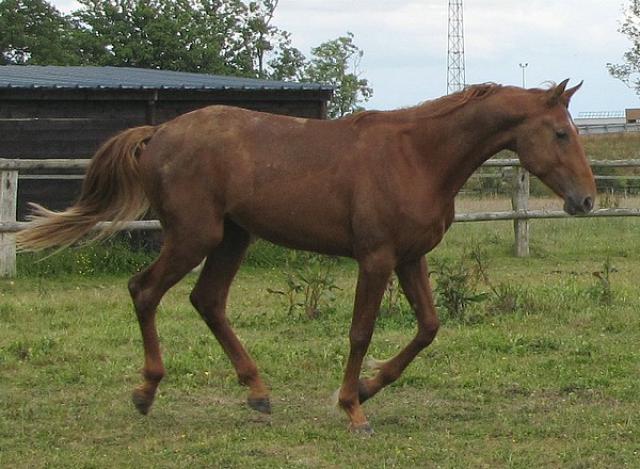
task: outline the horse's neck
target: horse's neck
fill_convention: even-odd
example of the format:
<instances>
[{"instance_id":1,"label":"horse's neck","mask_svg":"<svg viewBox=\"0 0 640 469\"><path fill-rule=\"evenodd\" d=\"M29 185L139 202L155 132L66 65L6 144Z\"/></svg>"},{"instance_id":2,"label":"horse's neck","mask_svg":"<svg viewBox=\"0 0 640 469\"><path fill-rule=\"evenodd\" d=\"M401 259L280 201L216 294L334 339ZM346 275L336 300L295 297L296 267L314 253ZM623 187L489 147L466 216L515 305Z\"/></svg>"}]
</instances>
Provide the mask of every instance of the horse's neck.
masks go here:
<instances>
[{"instance_id":1,"label":"horse's neck","mask_svg":"<svg viewBox=\"0 0 640 469\"><path fill-rule=\"evenodd\" d=\"M509 147L513 139L513 130L518 121L522 120L522 113L516 106L513 111L501 104L504 98L496 94L481 101L469 104L447 115L432 121L437 127L436 132L429 132L432 141L422 140L423 149L422 154L433 159L425 163L429 166L440 165L442 169L442 188L452 195L456 194L476 169L492 156L500 151ZM433 151L434 142L438 151Z\"/></svg>"}]
</instances>

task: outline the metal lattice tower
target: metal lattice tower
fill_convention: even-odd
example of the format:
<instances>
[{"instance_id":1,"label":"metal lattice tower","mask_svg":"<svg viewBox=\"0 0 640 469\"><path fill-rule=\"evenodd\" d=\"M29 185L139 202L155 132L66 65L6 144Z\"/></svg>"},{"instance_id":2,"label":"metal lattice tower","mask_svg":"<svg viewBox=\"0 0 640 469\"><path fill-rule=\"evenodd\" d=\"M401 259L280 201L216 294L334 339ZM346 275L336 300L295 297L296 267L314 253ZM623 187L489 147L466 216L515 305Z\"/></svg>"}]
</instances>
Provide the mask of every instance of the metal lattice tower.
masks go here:
<instances>
[{"instance_id":1,"label":"metal lattice tower","mask_svg":"<svg viewBox=\"0 0 640 469\"><path fill-rule=\"evenodd\" d=\"M462 90L465 85L464 37L463 20L463 0L449 0L448 25L448 51L447 74L447 94Z\"/></svg>"}]
</instances>

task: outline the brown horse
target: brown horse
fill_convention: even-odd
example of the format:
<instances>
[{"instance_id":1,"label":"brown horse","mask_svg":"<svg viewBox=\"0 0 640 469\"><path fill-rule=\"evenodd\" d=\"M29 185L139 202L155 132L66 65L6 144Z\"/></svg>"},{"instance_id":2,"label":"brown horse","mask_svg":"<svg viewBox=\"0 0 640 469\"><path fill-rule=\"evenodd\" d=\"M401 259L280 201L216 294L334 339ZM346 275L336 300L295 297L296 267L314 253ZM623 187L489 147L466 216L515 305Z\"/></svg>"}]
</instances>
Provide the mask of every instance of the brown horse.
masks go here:
<instances>
[{"instance_id":1,"label":"brown horse","mask_svg":"<svg viewBox=\"0 0 640 469\"><path fill-rule=\"evenodd\" d=\"M166 236L158 259L146 270L130 279L129 288L143 337L145 359L142 384L134 390L133 401L140 413L147 414L164 372L155 324L156 308L165 292L206 258L206 262L190 298L232 362L241 384L249 386L248 404L255 410L270 413L269 391L261 379L256 366L233 331L225 315L227 293L253 235L287 247L355 258L359 270L350 335L350 351L338 402L349 418L351 429L371 433L361 404L398 378L418 353L431 343L439 328L424 255L438 244L454 219L454 197L471 174L487 159L504 148L517 152L524 166L565 200L565 210L571 214L590 212L596 195L593 176L568 110L569 99L581 85L566 90L567 80L546 90L484 84L411 108L386 112L364 112L332 122L279 116L216 105L191 112L164 124L128 129L105 143L90 163L79 200L70 209L56 214L36 205L32 224L18 235L19 248L31 250L70 245L90 233L97 223L106 219L116 222L93 237L111 233L120 223L140 217L151 206L161 221ZM401 352L379 365L376 376L360 380L361 367L373 333L375 318L387 283L394 270L417 318L417 334Z\"/></svg>"}]
</instances>

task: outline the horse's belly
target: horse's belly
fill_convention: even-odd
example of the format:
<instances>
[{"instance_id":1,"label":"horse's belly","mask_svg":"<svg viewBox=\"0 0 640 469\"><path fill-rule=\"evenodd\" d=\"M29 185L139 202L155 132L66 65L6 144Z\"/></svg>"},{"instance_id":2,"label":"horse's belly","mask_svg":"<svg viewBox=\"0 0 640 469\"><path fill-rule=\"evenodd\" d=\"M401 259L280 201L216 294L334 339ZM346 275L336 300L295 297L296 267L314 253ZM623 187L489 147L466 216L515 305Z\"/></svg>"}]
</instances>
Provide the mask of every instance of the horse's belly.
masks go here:
<instances>
[{"instance_id":1,"label":"horse's belly","mask_svg":"<svg viewBox=\"0 0 640 469\"><path fill-rule=\"evenodd\" d=\"M352 243L348 220L333 212L324 208L297 203L292 203L277 208L261 206L255 203L252 208L237 209L229 216L237 223L251 233L276 244L291 248L318 252L331 255L350 256L352 252Z\"/></svg>"}]
</instances>

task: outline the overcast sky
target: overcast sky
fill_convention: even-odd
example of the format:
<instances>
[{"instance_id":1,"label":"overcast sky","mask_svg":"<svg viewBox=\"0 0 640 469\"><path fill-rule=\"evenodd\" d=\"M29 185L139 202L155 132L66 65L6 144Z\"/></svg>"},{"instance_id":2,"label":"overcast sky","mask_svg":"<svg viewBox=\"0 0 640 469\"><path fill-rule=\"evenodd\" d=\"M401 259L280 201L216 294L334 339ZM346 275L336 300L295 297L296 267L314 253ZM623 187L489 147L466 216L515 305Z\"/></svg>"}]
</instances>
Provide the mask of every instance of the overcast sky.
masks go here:
<instances>
[{"instance_id":1,"label":"overcast sky","mask_svg":"<svg viewBox=\"0 0 640 469\"><path fill-rule=\"evenodd\" d=\"M624 52L631 46L628 40L617 31L623 18L623 0L464 0L464 15L466 83L492 82L522 85L522 71L518 63L528 63L525 74L527 87L540 86L550 80L558 82L566 78L585 81L583 88L574 98L571 109L574 116L586 111L620 111L628 107L640 107L640 100L634 92L608 74L606 62L620 63ZM447 26L448 0L280 0L274 24L292 33L294 45L308 55L311 47L350 31L355 34L355 42L365 53L360 68L363 76L369 80L375 94L366 107L372 109L390 109L410 105L446 94L447 64ZM78 6L71 0L53 0L53 4L64 12Z\"/></svg>"}]
</instances>

